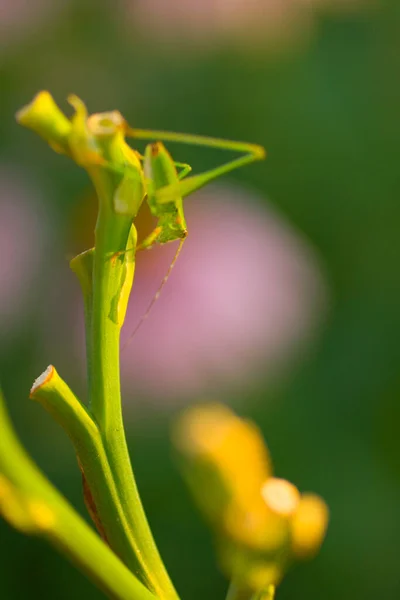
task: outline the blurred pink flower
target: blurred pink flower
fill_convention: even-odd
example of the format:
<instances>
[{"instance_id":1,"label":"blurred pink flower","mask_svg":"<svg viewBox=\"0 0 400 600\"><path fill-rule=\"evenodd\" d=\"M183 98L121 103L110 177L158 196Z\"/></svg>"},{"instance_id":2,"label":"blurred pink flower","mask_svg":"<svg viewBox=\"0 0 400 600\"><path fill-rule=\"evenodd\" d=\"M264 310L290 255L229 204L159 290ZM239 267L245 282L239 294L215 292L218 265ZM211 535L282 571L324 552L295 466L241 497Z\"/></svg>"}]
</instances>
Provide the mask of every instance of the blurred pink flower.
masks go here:
<instances>
[{"instance_id":1,"label":"blurred pink flower","mask_svg":"<svg viewBox=\"0 0 400 600\"><path fill-rule=\"evenodd\" d=\"M373 4L377 0L201 0L168 0L121 0L128 14L132 16L133 22L138 24L140 29L154 31L159 39L167 38L175 42L181 39L191 43L202 42L202 47L207 49L207 42L218 42L225 38L235 41L246 40L247 44L285 46L288 41L301 40L308 37L315 19L317 9L331 8L345 11L357 9L361 6Z\"/></svg>"},{"instance_id":2,"label":"blurred pink flower","mask_svg":"<svg viewBox=\"0 0 400 600\"><path fill-rule=\"evenodd\" d=\"M25 185L23 175L8 166L0 165L0 324L0 334L2 338L24 322L24 311L30 308L31 293L42 262L47 228L44 223L41 207L31 185Z\"/></svg>"},{"instance_id":3,"label":"blurred pink flower","mask_svg":"<svg viewBox=\"0 0 400 600\"><path fill-rule=\"evenodd\" d=\"M267 43L272 39L276 41L301 30L309 25L309 2L305 0L204 0L200 2L193 0L171 0L167 2L160 0L125 0L128 12L132 14L134 21L144 28L155 31L160 38L174 36L174 41L180 37L184 40L194 42L198 40L217 41L224 37L231 38L245 37L253 42L262 41Z\"/></svg>"},{"instance_id":4,"label":"blurred pink flower","mask_svg":"<svg viewBox=\"0 0 400 600\"><path fill-rule=\"evenodd\" d=\"M136 391L171 402L187 400L225 389L236 394L247 388L252 377L275 377L295 354L294 350L308 338L320 320L325 291L318 262L311 248L280 216L247 190L241 190L236 187L214 187L187 200L186 205L189 234L177 264L150 315L121 355L123 383L129 393ZM129 310L122 334L122 344L126 341L145 311L167 269L176 248L175 243L138 253L136 275Z\"/></svg>"}]
</instances>

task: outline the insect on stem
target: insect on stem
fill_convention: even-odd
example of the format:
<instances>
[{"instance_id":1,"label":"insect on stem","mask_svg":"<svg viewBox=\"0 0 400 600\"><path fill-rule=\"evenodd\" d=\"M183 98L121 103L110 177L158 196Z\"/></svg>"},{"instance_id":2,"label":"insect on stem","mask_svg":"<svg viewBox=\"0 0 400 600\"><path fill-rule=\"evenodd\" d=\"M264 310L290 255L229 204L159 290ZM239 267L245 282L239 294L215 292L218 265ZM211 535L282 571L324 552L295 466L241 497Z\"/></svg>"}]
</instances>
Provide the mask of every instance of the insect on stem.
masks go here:
<instances>
[{"instance_id":1,"label":"insect on stem","mask_svg":"<svg viewBox=\"0 0 400 600\"><path fill-rule=\"evenodd\" d=\"M187 235L187 228L183 205L183 198L223 175L243 166L265 157L264 149L256 145L207 137L169 132L141 130L133 130L127 124L125 135L140 139L157 139L146 146L143 159L143 169L146 191L147 202L153 216L157 218L157 225L136 249L148 249L157 244L163 244L180 239L177 251L171 264L148 308L122 349L128 346L142 324L148 317L164 286L167 281L179 255ZM191 170L190 165L174 161L161 140L241 152L246 154L210 170L191 177L187 177Z\"/></svg>"}]
</instances>

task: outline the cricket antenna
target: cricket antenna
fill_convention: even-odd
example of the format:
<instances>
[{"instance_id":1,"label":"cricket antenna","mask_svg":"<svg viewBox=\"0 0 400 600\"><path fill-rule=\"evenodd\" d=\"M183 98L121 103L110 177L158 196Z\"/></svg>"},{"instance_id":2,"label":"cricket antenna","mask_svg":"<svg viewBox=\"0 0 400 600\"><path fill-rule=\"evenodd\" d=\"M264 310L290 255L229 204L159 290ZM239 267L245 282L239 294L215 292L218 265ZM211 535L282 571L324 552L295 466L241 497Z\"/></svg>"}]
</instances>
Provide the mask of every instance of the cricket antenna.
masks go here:
<instances>
[{"instance_id":1,"label":"cricket antenna","mask_svg":"<svg viewBox=\"0 0 400 600\"><path fill-rule=\"evenodd\" d=\"M146 311L139 321L133 332L132 332L127 340L123 345L122 350L125 350L129 345L136 334L144 322L148 317L153 307L160 296L161 293L171 274L172 270L176 263L183 246L186 236L180 240L178 247L171 263L159 287L151 301Z\"/></svg>"}]
</instances>

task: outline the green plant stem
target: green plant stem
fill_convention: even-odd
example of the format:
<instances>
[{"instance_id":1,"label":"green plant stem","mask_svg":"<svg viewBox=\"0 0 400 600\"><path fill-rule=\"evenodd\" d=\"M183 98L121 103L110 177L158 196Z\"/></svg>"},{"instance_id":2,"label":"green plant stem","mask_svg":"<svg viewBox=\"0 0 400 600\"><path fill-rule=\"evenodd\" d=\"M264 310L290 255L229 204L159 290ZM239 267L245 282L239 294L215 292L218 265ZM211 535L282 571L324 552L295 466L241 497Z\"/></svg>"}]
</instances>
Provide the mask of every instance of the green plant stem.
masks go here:
<instances>
[{"instance_id":1,"label":"green plant stem","mask_svg":"<svg viewBox=\"0 0 400 600\"><path fill-rule=\"evenodd\" d=\"M84 307L85 336L86 342L86 355L88 386L89 394L92 386L91 380L92 378L92 367L91 363L92 359L91 344L91 332L92 314L93 296L92 281L94 254L94 249L93 248L79 254L70 261L70 268L78 277L81 287L83 297Z\"/></svg>"},{"instance_id":2,"label":"green plant stem","mask_svg":"<svg viewBox=\"0 0 400 600\"><path fill-rule=\"evenodd\" d=\"M64 554L106 593L109 598L116 600L156 600L153 595L127 568L102 540L94 532L50 483L26 453L15 434L8 416L0 390L0 509L12 524L26 533L30 533L44 538ZM22 506L22 513L16 512L18 506Z\"/></svg>"},{"instance_id":3,"label":"green plant stem","mask_svg":"<svg viewBox=\"0 0 400 600\"><path fill-rule=\"evenodd\" d=\"M83 476L91 495L84 497L92 517L104 539L108 542L118 556L124 557L125 564L134 572L141 572L141 565L137 558L137 544L128 522L117 490L99 429L89 412L80 402L65 382L61 378L52 365L45 372L35 383L31 391L30 397L40 403L62 427L70 438L74 446ZM84 486L86 494L88 489Z\"/></svg>"},{"instance_id":4,"label":"green plant stem","mask_svg":"<svg viewBox=\"0 0 400 600\"><path fill-rule=\"evenodd\" d=\"M99 427L117 491L135 542L135 553L141 569L137 573L142 582L161 599L174 600L178 598L159 554L148 524L135 482L126 441L121 410L119 353L120 330L122 323L118 318L118 303L125 300L120 297L126 266L130 253L114 258L115 254L125 250L131 225L131 219L112 213L110 198L100 196L112 194L112 190L107 190L107 181L102 181L100 185L96 185L99 196L99 213L95 233L95 249L93 271L93 297L91 335L91 410ZM110 526L119 527L118 522Z\"/></svg>"}]
</instances>

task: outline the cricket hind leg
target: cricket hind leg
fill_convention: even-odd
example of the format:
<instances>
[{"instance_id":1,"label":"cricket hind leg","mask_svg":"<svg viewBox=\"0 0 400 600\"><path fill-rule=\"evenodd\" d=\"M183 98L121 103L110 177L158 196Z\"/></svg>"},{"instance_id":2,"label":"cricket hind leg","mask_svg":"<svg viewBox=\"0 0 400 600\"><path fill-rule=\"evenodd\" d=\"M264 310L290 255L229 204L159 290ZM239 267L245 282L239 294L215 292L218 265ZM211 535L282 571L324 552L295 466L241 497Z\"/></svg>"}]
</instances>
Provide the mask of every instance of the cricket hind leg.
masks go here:
<instances>
[{"instance_id":1,"label":"cricket hind leg","mask_svg":"<svg viewBox=\"0 0 400 600\"><path fill-rule=\"evenodd\" d=\"M148 140L156 140L179 143L189 145L201 146L243 153L247 154L251 154L258 157L257 159L261 159L265 157L265 149L259 145L207 136L180 133L158 130L154 130L134 129L127 126L126 131L126 136L137 139Z\"/></svg>"},{"instance_id":2,"label":"cricket hind leg","mask_svg":"<svg viewBox=\"0 0 400 600\"><path fill-rule=\"evenodd\" d=\"M248 154L228 162L215 168L193 176L187 177L178 184L172 184L159 189L156 193L157 202L166 203L171 201L177 194L183 198L200 189L212 181L226 174L239 168L261 159L261 157L253 154Z\"/></svg>"},{"instance_id":3,"label":"cricket hind leg","mask_svg":"<svg viewBox=\"0 0 400 600\"><path fill-rule=\"evenodd\" d=\"M227 173L256 161L264 159L266 155L265 149L258 145L210 137L187 134L182 134L164 131L132 129L128 127L126 133L130 137L138 139L155 139L191 145L201 146L244 153L244 155L228 162L215 168L194 176L186 177L179 185L173 184L160 189L156 194L157 200L162 203L171 201L178 194L184 197L206 185L208 183Z\"/></svg>"}]
</instances>

